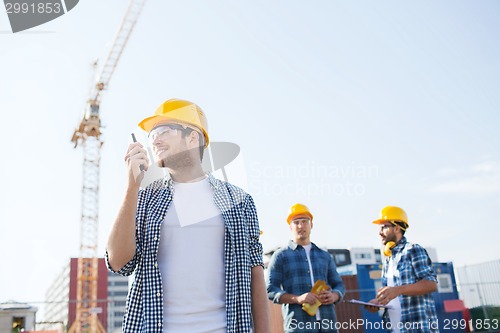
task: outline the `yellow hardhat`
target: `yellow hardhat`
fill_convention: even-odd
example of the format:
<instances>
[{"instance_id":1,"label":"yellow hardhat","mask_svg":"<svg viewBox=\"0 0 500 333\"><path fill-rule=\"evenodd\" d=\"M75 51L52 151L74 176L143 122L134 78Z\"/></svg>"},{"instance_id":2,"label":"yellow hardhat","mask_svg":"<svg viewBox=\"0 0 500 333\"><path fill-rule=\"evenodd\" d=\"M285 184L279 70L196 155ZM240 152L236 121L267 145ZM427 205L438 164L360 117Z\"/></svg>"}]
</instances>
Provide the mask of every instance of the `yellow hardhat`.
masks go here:
<instances>
[{"instance_id":1,"label":"yellow hardhat","mask_svg":"<svg viewBox=\"0 0 500 333\"><path fill-rule=\"evenodd\" d=\"M312 222L313 216L310 212L307 206L304 205L299 203L296 203L290 207L289 212L287 219L288 224L290 224L291 220L296 216L301 215L308 215Z\"/></svg>"},{"instance_id":2,"label":"yellow hardhat","mask_svg":"<svg viewBox=\"0 0 500 333\"><path fill-rule=\"evenodd\" d=\"M169 99L159 106L156 110L154 116L148 117L142 120L138 125L141 128L147 132L149 132L158 125L164 122L170 121L183 123L187 125L191 125L201 130L205 139L205 147L207 147L209 143L208 128L207 120L205 114L199 106L187 100L175 99Z\"/></svg>"},{"instance_id":3,"label":"yellow hardhat","mask_svg":"<svg viewBox=\"0 0 500 333\"><path fill-rule=\"evenodd\" d=\"M403 222L406 226L407 229L409 226L407 217L406 213L402 208L394 206L385 206L380 212L379 218L372 223L376 224L380 224L384 222Z\"/></svg>"}]
</instances>

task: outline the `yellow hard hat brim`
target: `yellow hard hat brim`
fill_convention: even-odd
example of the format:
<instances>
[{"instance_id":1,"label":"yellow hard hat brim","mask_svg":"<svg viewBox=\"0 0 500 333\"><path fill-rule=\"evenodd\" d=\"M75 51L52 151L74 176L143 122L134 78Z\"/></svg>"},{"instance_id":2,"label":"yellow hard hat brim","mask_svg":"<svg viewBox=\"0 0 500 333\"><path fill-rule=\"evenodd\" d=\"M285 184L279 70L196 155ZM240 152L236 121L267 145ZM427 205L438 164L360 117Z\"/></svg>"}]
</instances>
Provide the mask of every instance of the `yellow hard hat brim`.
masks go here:
<instances>
[{"instance_id":1,"label":"yellow hard hat brim","mask_svg":"<svg viewBox=\"0 0 500 333\"><path fill-rule=\"evenodd\" d=\"M313 218L313 217L311 213L309 212L299 212L295 214L290 214L287 219L287 223L290 224L292 219L293 219L300 215L308 216L312 222Z\"/></svg>"},{"instance_id":2,"label":"yellow hard hat brim","mask_svg":"<svg viewBox=\"0 0 500 333\"><path fill-rule=\"evenodd\" d=\"M154 115L146 118L141 121L138 125L141 128L148 133L159 124L163 123L172 122L174 121L174 119L167 117L158 115Z\"/></svg>"},{"instance_id":3,"label":"yellow hard hat brim","mask_svg":"<svg viewBox=\"0 0 500 333\"><path fill-rule=\"evenodd\" d=\"M396 224L393 222L399 222L403 223L406 227L401 227L401 224L400 227L404 230L406 230L409 226L405 221L397 220L395 220L379 219L374 221L371 223L379 225L386 222L390 222L392 224Z\"/></svg>"},{"instance_id":4,"label":"yellow hard hat brim","mask_svg":"<svg viewBox=\"0 0 500 333\"><path fill-rule=\"evenodd\" d=\"M393 219L395 220L383 219L379 219L374 221L371 223L376 224L381 224L385 222L389 222L391 223L396 222L400 222L406 224L408 224L404 221L400 220Z\"/></svg>"}]
</instances>

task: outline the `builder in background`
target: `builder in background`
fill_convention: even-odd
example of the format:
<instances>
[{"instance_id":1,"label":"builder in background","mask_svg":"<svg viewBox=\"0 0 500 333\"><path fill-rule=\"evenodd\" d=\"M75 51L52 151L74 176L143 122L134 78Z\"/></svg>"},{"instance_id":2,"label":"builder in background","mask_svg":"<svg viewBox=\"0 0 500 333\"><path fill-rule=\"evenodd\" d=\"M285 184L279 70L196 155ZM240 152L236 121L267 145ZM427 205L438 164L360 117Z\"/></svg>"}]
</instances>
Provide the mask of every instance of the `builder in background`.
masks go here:
<instances>
[{"instance_id":1,"label":"builder in background","mask_svg":"<svg viewBox=\"0 0 500 333\"><path fill-rule=\"evenodd\" d=\"M292 239L287 246L276 251L271 258L268 269L267 290L269 299L276 303L283 304L284 332L337 332L335 325L336 319L334 304L339 302L345 294L345 287L331 255L327 252L319 248L309 239L313 225L313 216L305 205L298 203L290 207L287 221L291 231ZM316 293L310 292L318 279L326 282L327 289ZM319 308L314 312L314 304L319 301Z\"/></svg>"},{"instance_id":2,"label":"builder in background","mask_svg":"<svg viewBox=\"0 0 500 333\"><path fill-rule=\"evenodd\" d=\"M382 280L382 287L376 293L376 299L371 300L370 303L386 305L391 307L384 310L383 317L385 326L388 330L396 333L439 332L437 317L432 292L437 291L437 278L427 251L421 245L409 243L404 235L409 226L406 213L403 209L393 206L387 206L381 210L379 218L372 222L380 226L379 234L384 246L384 252ZM380 308L376 306L366 308L371 312L375 312Z\"/></svg>"},{"instance_id":3,"label":"builder in background","mask_svg":"<svg viewBox=\"0 0 500 333\"><path fill-rule=\"evenodd\" d=\"M111 270L123 275L136 274L129 294L123 328L124 333L152 332L165 333L175 332L249 333L269 333L269 313L263 269L262 246L259 240L260 232L255 205L251 196L238 187L219 180L204 172L201 163L204 149L208 146L209 140L206 117L200 107L190 101L171 99L162 104L153 115L140 122L138 126L148 132L157 165L168 169L171 179L159 179L143 189L139 187L149 163L146 151L140 143L130 143L125 159L128 167L128 184L123 203L109 235L106 258Z\"/></svg>"}]
</instances>

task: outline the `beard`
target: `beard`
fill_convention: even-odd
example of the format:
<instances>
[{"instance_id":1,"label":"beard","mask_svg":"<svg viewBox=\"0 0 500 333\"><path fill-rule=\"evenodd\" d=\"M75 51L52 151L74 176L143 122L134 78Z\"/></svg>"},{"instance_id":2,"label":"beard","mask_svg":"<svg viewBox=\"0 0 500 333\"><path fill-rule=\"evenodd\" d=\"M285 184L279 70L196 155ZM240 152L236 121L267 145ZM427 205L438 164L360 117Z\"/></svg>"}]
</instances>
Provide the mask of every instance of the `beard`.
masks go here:
<instances>
[{"instance_id":1,"label":"beard","mask_svg":"<svg viewBox=\"0 0 500 333\"><path fill-rule=\"evenodd\" d=\"M393 241L391 242L396 242L396 238L395 235L388 235L387 237L382 240L383 245L388 244L386 243Z\"/></svg>"},{"instance_id":2,"label":"beard","mask_svg":"<svg viewBox=\"0 0 500 333\"><path fill-rule=\"evenodd\" d=\"M157 166L163 168L168 168L176 170L177 169L181 169L190 167L194 165L196 161L193 157L193 152L198 150L185 150L163 158L156 161Z\"/></svg>"}]
</instances>

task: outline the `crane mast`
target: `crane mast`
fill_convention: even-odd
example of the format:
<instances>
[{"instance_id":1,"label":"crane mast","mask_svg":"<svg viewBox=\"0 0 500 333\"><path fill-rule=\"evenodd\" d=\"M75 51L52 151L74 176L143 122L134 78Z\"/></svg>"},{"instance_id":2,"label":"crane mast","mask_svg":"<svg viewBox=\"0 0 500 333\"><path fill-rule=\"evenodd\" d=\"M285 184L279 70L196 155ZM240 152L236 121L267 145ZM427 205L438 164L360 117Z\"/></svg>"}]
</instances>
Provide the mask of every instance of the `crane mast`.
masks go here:
<instances>
[{"instance_id":1,"label":"crane mast","mask_svg":"<svg viewBox=\"0 0 500 333\"><path fill-rule=\"evenodd\" d=\"M78 261L77 272L76 317L68 332L83 333L106 333L105 329L98 319L99 308L97 300L98 262L97 247L98 241L99 183L101 148L103 143L101 132L100 104L103 91L107 89L111 78L144 5L145 0L131 0L120 26L101 68L97 73L95 81L91 88L82 119L73 134L71 141L75 148L82 145L84 154L83 165L82 208L80 226L80 253Z\"/></svg>"}]
</instances>

